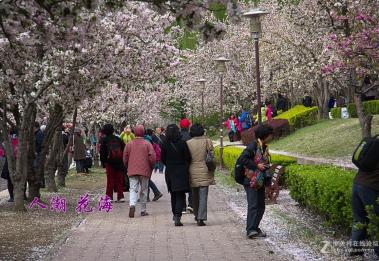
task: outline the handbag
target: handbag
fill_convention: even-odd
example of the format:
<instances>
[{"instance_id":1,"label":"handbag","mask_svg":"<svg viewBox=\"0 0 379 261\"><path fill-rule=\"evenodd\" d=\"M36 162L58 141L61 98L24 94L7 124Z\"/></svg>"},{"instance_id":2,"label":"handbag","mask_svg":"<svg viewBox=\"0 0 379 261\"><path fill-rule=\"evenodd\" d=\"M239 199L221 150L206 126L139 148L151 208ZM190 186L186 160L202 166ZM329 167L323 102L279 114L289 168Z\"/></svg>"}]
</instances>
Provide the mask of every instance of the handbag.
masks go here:
<instances>
[{"instance_id":1,"label":"handbag","mask_svg":"<svg viewBox=\"0 0 379 261\"><path fill-rule=\"evenodd\" d=\"M209 147L208 140L206 140L206 147L205 162L209 172L214 172L216 168L216 165L214 155L212 151L211 151Z\"/></svg>"}]
</instances>

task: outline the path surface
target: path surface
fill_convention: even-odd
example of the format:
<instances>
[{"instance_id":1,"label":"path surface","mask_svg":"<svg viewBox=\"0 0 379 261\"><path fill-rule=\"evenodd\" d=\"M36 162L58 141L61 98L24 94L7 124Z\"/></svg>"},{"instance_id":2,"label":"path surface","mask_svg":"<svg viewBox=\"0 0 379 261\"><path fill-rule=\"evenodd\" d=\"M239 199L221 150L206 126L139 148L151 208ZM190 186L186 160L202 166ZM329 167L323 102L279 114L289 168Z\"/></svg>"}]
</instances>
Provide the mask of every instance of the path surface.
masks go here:
<instances>
[{"instance_id":1,"label":"path surface","mask_svg":"<svg viewBox=\"0 0 379 261\"><path fill-rule=\"evenodd\" d=\"M82 224L73 231L71 235L62 246L54 251L55 255L48 259L55 260L78 260L82 261L89 260L176 260L191 260L195 261L212 260L229 260L233 261L244 260L289 260L282 256L267 242L263 240L249 240L245 238L244 227L238 223L236 214L227 207L225 195L213 185L210 191L208 202L208 219L206 227L197 227L191 214L184 215L182 219L184 227L174 227L170 207L169 195L165 193L163 197L157 202L148 203L149 216L143 218L139 214L139 206L136 210L136 217L132 219L128 218L128 203L115 203L114 208L110 213L100 213L90 214ZM166 192L164 182L164 174L155 174L153 178L162 192ZM125 193L127 198L130 193Z\"/></svg>"}]
</instances>

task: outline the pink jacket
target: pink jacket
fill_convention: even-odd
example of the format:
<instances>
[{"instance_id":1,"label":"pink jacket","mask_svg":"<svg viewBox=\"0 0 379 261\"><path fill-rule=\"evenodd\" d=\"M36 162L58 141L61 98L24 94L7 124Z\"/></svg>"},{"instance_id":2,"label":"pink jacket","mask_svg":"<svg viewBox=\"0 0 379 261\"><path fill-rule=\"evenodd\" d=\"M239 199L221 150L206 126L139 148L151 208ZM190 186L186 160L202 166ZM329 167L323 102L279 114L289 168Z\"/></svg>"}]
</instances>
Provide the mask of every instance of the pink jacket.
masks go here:
<instances>
[{"instance_id":1,"label":"pink jacket","mask_svg":"<svg viewBox=\"0 0 379 261\"><path fill-rule=\"evenodd\" d=\"M156 162L156 157L153 146L141 137L137 137L130 142L126 144L123 155L123 160L128 169L128 176L134 176L139 175L149 177L151 178L152 170Z\"/></svg>"}]
</instances>

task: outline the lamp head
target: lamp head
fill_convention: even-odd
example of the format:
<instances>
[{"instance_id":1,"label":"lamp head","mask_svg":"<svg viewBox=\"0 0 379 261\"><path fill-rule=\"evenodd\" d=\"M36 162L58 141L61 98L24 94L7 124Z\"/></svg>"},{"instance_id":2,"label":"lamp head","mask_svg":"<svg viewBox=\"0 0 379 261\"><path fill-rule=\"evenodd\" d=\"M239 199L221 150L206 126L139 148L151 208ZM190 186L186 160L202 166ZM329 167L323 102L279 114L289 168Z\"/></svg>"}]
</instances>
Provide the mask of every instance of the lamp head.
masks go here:
<instances>
[{"instance_id":1,"label":"lamp head","mask_svg":"<svg viewBox=\"0 0 379 261\"><path fill-rule=\"evenodd\" d=\"M224 73L226 70L226 62L230 61L230 59L223 57L219 57L213 60L217 63L217 69L216 67L217 72L222 73Z\"/></svg>"},{"instance_id":2,"label":"lamp head","mask_svg":"<svg viewBox=\"0 0 379 261\"><path fill-rule=\"evenodd\" d=\"M250 19L250 31L253 35L253 33L258 33L258 34L262 32L261 23L260 18L265 15L269 14L269 12L264 10L258 9L260 8L254 8L256 9L252 9L242 15Z\"/></svg>"}]
</instances>

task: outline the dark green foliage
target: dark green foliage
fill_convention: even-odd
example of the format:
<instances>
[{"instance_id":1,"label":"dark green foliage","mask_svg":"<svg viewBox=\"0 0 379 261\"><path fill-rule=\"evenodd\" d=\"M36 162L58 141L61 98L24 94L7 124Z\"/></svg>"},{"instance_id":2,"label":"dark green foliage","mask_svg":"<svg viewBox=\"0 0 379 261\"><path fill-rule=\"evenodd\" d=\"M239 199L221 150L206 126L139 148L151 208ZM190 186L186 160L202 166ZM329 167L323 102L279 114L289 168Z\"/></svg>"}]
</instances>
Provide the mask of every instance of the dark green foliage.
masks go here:
<instances>
[{"instance_id":1,"label":"dark green foliage","mask_svg":"<svg viewBox=\"0 0 379 261\"><path fill-rule=\"evenodd\" d=\"M288 187L292 198L301 204L327 217L328 221L332 224L339 225L348 230L351 226L352 220L352 211L351 204L353 179L355 175L355 171L348 171L337 167L322 165L315 166L313 165L293 165L287 167L286 171L288 176Z\"/></svg>"},{"instance_id":2,"label":"dark green foliage","mask_svg":"<svg viewBox=\"0 0 379 261\"><path fill-rule=\"evenodd\" d=\"M363 102L363 109L366 115L367 114L379 114L379 100L371 100L373 101L369 101ZM349 113L349 116L353 118L354 118L358 117L355 104L353 103L349 104L348 104L347 108Z\"/></svg>"},{"instance_id":3,"label":"dark green foliage","mask_svg":"<svg viewBox=\"0 0 379 261\"><path fill-rule=\"evenodd\" d=\"M337 107L336 108L332 108L331 110L331 114L333 119L340 119L341 117L341 108Z\"/></svg>"}]
</instances>

